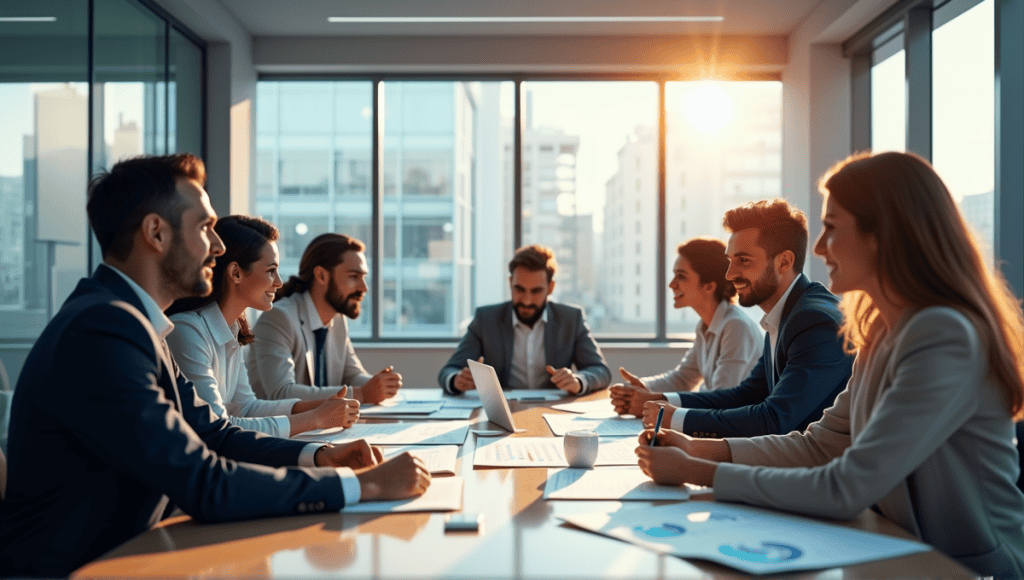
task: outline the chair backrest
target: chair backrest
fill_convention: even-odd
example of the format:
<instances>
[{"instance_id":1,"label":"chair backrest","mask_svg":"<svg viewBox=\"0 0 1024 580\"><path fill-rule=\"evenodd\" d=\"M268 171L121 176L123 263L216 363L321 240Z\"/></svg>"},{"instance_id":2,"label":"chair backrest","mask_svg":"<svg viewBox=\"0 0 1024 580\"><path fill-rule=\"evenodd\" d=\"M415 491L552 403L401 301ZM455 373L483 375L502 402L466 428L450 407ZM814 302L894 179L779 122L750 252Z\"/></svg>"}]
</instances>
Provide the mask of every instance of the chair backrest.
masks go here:
<instances>
[{"instance_id":1,"label":"chair backrest","mask_svg":"<svg viewBox=\"0 0 1024 580\"><path fill-rule=\"evenodd\" d=\"M7 461L2 449L0 449L0 500L4 499L5 495L7 479Z\"/></svg>"},{"instance_id":2,"label":"chair backrest","mask_svg":"<svg viewBox=\"0 0 1024 580\"><path fill-rule=\"evenodd\" d=\"M1016 425L1017 449L1018 451L1019 461L1021 468L1021 474L1018 479L1017 484L1018 488L1024 491L1024 422L1018 422Z\"/></svg>"}]
</instances>

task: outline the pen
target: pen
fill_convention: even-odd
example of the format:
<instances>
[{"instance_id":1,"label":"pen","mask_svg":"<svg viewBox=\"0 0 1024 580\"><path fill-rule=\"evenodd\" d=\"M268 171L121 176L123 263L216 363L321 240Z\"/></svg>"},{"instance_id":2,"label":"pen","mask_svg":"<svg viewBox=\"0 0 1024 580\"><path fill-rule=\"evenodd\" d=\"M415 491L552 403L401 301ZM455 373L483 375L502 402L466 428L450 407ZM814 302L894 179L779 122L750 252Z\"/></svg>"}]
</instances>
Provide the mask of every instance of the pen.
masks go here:
<instances>
[{"instance_id":1,"label":"pen","mask_svg":"<svg viewBox=\"0 0 1024 580\"><path fill-rule=\"evenodd\" d=\"M661 427L664 414L665 407L663 406L659 408L653 435L649 445L652 447L656 445L656 441L657 435Z\"/></svg>"}]
</instances>

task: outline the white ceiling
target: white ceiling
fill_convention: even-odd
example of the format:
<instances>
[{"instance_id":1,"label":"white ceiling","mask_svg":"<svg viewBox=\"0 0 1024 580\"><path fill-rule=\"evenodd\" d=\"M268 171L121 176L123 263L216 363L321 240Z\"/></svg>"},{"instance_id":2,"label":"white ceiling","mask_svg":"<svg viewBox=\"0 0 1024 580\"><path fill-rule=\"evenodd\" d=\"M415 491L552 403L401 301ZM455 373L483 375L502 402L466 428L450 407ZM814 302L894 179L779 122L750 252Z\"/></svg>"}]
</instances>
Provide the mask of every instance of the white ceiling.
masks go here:
<instances>
[{"instance_id":1,"label":"white ceiling","mask_svg":"<svg viewBox=\"0 0 1024 580\"><path fill-rule=\"evenodd\" d=\"M436 36L453 35L679 35L788 35L821 0L634 0L630 2L611 0L207 0L220 2L255 36L315 36L422 35ZM718 23L472 23L390 24L371 23L329 23L330 16L350 17L435 16L559 16L723 16L724 20Z\"/></svg>"}]
</instances>

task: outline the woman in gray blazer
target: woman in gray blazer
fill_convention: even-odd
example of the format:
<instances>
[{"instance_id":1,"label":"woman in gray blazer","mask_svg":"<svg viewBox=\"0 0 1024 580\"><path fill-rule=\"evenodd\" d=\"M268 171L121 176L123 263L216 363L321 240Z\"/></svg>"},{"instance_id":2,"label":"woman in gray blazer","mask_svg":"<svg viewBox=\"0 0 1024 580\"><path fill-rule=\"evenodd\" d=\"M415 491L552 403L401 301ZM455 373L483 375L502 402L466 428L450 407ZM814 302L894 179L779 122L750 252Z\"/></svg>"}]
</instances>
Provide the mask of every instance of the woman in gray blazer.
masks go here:
<instances>
[{"instance_id":1,"label":"woman in gray blazer","mask_svg":"<svg viewBox=\"0 0 1024 580\"><path fill-rule=\"evenodd\" d=\"M698 440L670 431L658 436L658 447L647 448L652 431L640 435L639 466L658 483L713 485L716 499L743 502L831 518L850 518L872 506L905 529L981 575L1024 578L1024 494L1015 486L1020 469L1014 441L1014 419L1024 411L1024 314L1004 279L990 268L943 183L927 162L912 154L855 155L836 165L822 178L820 188L824 196L823 231L814 248L829 266L831 291L845 294L843 335L848 349L859 351L848 385L822 419L801 432L745 439Z\"/></svg>"}]
</instances>

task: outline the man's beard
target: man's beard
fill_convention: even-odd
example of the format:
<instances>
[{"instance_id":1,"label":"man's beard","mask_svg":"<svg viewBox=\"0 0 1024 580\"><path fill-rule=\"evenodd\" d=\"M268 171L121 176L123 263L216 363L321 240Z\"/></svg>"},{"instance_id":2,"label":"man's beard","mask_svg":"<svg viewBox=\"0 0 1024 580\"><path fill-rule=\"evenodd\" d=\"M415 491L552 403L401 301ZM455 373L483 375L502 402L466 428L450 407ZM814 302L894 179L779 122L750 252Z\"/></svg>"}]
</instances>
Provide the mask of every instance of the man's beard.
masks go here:
<instances>
[{"instance_id":1,"label":"man's beard","mask_svg":"<svg viewBox=\"0 0 1024 580\"><path fill-rule=\"evenodd\" d=\"M184 249L184 244L180 242L180 236L176 234L170 250L160 262L159 267L165 283L175 289L174 295L179 298L208 296L212 290L212 281L206 277L204 268L208 266L212 268L215 264L215 256L210 255L196 267L191 263L191 259Z\"/></svg>"},{"instance_id":2,"label":"man's beard","mask_svg":"<svg viewBox=\"0 0 1024 580\"><path fill-rule=\"evenodd\" d=\"M522 314L520 314L520 309L526 307L526 305L522 303L513 303L515 314L518 320L524 324L532 328L533 326L542 316L546 307L547 301L546 299L539 307L537 307L533 314L528 317L524 318Z\"/></svg>"},{"instance_id":3,"label":"man's beard","mask_svg":"<svg viewBox=\"0 0 1024 580\"><path fill-rule=\"evenodd\" d=\"M361 303L359 300L362 296L364 292L354 292L346 296L342 296L333 278L330 278L329 285L325 297L326 302L337 312L343 314L351 319L356 319L359 315L361 311Z\"/></svg>"},{"instance_id":4,"label":"man's beard","mask_svg":"<svg viewBox=\"0 0 1024 580\"><path fill-rule=\"evenodd\" d=\"M747 295L739 293L739 304L744 307L749 307L759 305L773 296L778 289L779 285L779 280L769 267L765 270L764 274L752 283L745 279L737 279L732 282L748 282L748 286Z\"/></svg>"}]
</instances>

